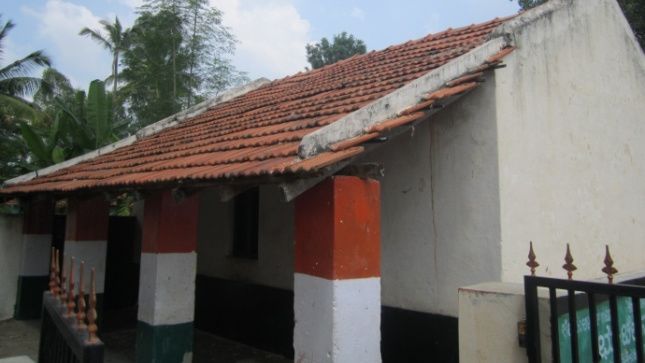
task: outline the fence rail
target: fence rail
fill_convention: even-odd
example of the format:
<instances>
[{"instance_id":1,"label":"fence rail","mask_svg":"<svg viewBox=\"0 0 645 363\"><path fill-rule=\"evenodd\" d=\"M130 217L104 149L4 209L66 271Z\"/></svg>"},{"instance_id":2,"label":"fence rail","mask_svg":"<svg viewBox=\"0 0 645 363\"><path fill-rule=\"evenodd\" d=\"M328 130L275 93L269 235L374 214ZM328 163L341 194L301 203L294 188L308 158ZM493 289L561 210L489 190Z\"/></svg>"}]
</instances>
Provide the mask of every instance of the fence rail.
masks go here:
<instances>
[{"instance_id":1,"label":"fence rail","mask_svg":"<svg viewBox=\"0 0 645 363\"><path fill-rule=\"evenodd\" d=\"M549 301L549 317L551 341L551 361L556 362L627 362L645 362L643 355L643 322L641 314L645 297L645 286L630 284L613 284L613 276L617 271L614 266L607 246L606 251L605 266L602 270L608 276L608 283L584 281L574 281L572 275L576 268L568 245L563 268L567 271L568 279L549 278L535 276L535 268L539 265L535 259L535 254L531 245L528 265L531 269L531 276L524 276L526 312L526 346L529 363L541 362L540 320L538 292L539 288L548 289ZM601 335L599 317L603 317L602 326L607 333ZM622 357L622 352L627 352L630 356ZM562 342L562 337L568 338L569 342ZM620 325L621 320L627 323ZM559 291L565 293L558 296Z\"/></svg>"},{"instance_id":2,"label":"fence rail","mask_svg":"<svg viewBox=\"0 0 645 363\"><path fill-rule=\"evenodd\" d=\"M74 292L74 258L70 259L69 273L65 275L61 270L60 263L61 258L57 250L52 249L51 267L49 291L44 292L43 303L43 310L38 362L43 363L103 363L104 345L97 337L95 272L92 268L90 282L89 305L86 311L85 296L83 289L83 261L79 267L79 280L77 293ZM67 281L67 290L64 289Z\"/></svg>"}]
</instances>

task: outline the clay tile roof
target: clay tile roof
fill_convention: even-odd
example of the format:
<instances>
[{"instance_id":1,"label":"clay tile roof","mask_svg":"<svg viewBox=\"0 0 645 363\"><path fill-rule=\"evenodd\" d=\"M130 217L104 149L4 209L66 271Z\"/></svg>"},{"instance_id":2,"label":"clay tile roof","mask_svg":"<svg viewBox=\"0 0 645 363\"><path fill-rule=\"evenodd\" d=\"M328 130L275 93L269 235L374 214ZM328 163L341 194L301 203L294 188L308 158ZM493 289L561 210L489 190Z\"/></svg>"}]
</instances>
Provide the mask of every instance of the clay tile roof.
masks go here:
<instances>
[{"instance_id":1,"label":"clay tile roof","mask_svg":"<svg viewBox=\"0 0 645 363\"><path fill-rule=\"evenodd\" d=\"M427 116L424 112L439 100L469 91L479 84L483 71L495 66L510 49L506 49L486 61L477 69L461 75L394 117L371 127L364 134L335 143L325 151L305 160L298 156L298 146L303 137L344 117L483 44L495 28L507 19L496 19L488 22L429 35L423 38L351 58L319 69L300 73L272 82L232 99L216 105L197 115L186 119L173 126L138 140L131 144L45 175L14 184L8 184L0 191L3 195L40 192L67 192L92 189L125 188L155 184L224 182L231 179L272 176L297 177L356 156L364 150L361 144L377 137L384 132L419 120Z\"/></svg>"}]
</instances>

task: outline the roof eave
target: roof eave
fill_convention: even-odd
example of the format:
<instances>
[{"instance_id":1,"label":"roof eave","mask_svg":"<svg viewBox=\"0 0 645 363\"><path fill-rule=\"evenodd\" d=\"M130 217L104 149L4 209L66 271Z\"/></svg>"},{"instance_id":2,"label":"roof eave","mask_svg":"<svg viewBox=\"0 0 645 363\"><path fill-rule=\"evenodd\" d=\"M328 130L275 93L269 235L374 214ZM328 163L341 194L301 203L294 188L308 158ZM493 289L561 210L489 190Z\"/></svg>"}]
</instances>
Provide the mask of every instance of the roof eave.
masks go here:
<instances>
[{"instance_id":1,"label":"roof eave","mask_svg":"<svg viewBox=\"0 0 645 363\"><path fill-rule=\"evenodd\" d=\"M271 82L265 78L260 78L238 87L235 87L216 96L163 119L147 126L139 130L135 134L95 150L62 162L4 181L4 185L12 185L28 181L38 177L50 174L62 169L75 165L132 144L138 140L147 137L174 126L186 119L200 114L212 107L218 104L226 102L243 95L264 85Z\"/></svg>"}]
</instances>

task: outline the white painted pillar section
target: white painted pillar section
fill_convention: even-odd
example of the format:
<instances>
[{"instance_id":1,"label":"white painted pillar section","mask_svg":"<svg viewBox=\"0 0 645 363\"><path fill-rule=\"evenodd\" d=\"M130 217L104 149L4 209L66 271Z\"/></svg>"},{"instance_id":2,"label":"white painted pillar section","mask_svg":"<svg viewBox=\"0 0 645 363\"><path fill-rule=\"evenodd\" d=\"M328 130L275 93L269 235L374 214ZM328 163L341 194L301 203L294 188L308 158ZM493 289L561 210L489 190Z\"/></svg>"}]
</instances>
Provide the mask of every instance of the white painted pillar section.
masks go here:
<instances>
[{"instance_id":1,"label":"white painted pillar section","mask_svg":"<svg viewBox=\"0 0 645 363\"><path fill-rule=\"evenodd\" d=\"M53 199L46 197L36 197L28 202L23 216L22 233L20 246L21 254L17 262L19 266L17 295L14 314L14 318L21 320L39 318L42 310L42 295L48 286L54 209Z\"/></svg>"},{"instance_id":2,"label":"white painted pillar section","mask_svg":"<svg viewBox=\"0 0 645 363\"><path fill-rule=\"evenodd\" d=\"M19 272L19 276L48 276L49 272L51 251L51 244L52 236L50 232L49 234L22 234L22 241Z\"/></svg>"},{"instance_id":3,"label":"white painted pillar section","mask_svg":"<svg viewBox=\"0 0 645 363\"><path fill-rule=\"evenodd\" d=\"M299 196L295 203L295 237L294 312L295 320L294 337L295 363L381 363L380 333L381 307L380 251L380 187L378 181L345 176L333 176Z\"/></svg>"},{"instance_id":4,"label":"white painted pillar section","mask_svg":"<svg viewBox=\"0 0 645 363\"><path fill-rule=\"evenodd\" d=\"M153 326L192 323L194 319L195 281L197 256L195 252L186 253L166 253L162 254L152 253L141 253L141 270L140 274L138 320Z\"/></svg>"},{"instance_id":5,"label":"white painted pillar section","mask_svg":"<svg viewBox=\"0 0 645 363\"><path fill-rule=\"evenodd\" d=\"M330 280L305 274L296 273L294 277L294 308L295 316L294 347L298 354L295 358L295 362L380 362L380 326L381 314L380 281L379 277L341 280Z\"/></svg>"},{"instance_id":6,"label":"white painted pillar section","mask_svg":"<svg viewBox=\"0 0 645 363\"><path fill-rule=\"evenodd\" d=\"M197 225L199 208L199 195L192 195L178 201L168 189L150 195L145 199L139 294L136 359L138 363L173 363L177 362L188 363L192 361L193 343L193 330L196 270Z\"/></svg>"},{"instance_id":7,"label":"white painted pillar section","mask_svg":"<svg viewBox=\"0 0 645 363\"><path fill-rule=\"evenodd\" d=\"M20 267L21 253L21 245L16 241L20 241L22 237L22 217L17 215L0 215L0 269L2 272L0 275L0 321L12 318L15 312Z\"/></svg>"},{"instance_id":8,"label":"white painted pillar section","mask_svg":"<svg viewBox=\"0 0 645 363\"><path fill-rule=\"evenodd\" d=\"M97 240L93 241L65 241L64 256L65 275L68 276L70 258L75 257L75 265L77 269L81 260L84 261L86 268L86 275L84 279L84 291L89 291L91 282L89 278L89 269L95 268L96 288L96 293L100 294L104 293L105 281L105 274L107 250L107 240ZM75 284L78 284L78 275L75 278Z\"/></svg>"},{"instance_id":9,"label":"white painted pillar section","mask_svg":"<svg viewBox=\"0 0 645 363\"><path fill-rule=\"evenodd\" d=\"M89 291L90 285L89 272L91 268L95 268L96 291L101 301L105 286L105 275L107 251L107 245L109 218L109 204L102 195L89 198L69 198L68 203L68 212L66 220L66 229L63 266L65 275L69 275L70 258L75 257L75 266L78 267L80 262L84 260L86 275L84 281L84 291ZM75 283L78 283L78 276L75 276Z\"/></svg>"}]
</instances>

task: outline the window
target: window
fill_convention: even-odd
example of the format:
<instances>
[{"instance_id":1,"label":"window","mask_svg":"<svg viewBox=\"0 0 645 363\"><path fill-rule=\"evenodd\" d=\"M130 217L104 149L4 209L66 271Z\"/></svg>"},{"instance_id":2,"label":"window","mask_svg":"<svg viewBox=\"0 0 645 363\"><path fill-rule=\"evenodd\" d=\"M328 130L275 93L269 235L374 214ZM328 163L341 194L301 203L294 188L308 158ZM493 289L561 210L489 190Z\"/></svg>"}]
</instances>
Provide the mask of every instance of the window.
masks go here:
<instances>
[{"instance_id":1,"label":"window","mask_svg":"<svg viewBox=\"0 0 645 363\"><path fill-rule=\"evenodd\" d=\"M232 256L239 258L258 259L258 230L259 208L259 190L257 187L237 195L234 199L234 222L233 241Z\"/></svg>"}]
</instances>

